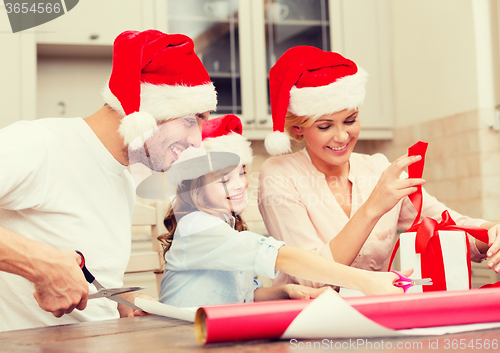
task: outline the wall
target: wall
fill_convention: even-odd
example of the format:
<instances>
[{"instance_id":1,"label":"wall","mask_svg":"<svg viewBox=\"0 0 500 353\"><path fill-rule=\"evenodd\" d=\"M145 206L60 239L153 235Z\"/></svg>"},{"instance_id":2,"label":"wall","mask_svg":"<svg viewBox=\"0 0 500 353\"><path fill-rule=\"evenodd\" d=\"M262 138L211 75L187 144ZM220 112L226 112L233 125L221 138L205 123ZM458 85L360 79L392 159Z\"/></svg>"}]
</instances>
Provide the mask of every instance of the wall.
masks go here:
<instances>
[{"instance_id":1,"label":"wall","mask_svg":"<svg viewBox=\"0 0 500 353\"><path fill-rule=\"evenodd\" d=\"M472 111L430 121L426 121L409 126L397 128L395 132L395 138L391 141L369 141L357 145L358 152L374 153L372 151L379 151L387 155L390 160L394 160L407 152L408 147L415 142L421 140L429 143L424 171L425 187L428 192L449 207L461 213L474 217L485 217L483 203L483 180L481 164L481 160L483 153L480 142L480 136L488 136L494 133L486 129L480 129L477 112Z\"/></svg>"},{"instance_id":2,"label":"wall","mask_svg":"<svg viewBox=\"0 0 500 353\"><path fill-rule=\"evenodd\" d=\"M392 5L393 31L393 67L396 126L408 126L418 122L427 121L475 109L477 105L477 90L474 27L472 12L472 0L407 0L403 1L393 0Z\"/></svg>"}]
</instances>

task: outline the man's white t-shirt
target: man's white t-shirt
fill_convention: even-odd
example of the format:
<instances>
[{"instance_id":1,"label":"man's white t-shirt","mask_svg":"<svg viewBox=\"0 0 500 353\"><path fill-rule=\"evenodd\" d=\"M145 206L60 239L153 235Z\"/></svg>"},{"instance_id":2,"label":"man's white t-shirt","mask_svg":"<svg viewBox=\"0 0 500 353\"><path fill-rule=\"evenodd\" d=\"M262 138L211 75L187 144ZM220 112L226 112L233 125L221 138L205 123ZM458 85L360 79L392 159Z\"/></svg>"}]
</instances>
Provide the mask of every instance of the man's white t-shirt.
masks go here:
<instances>
[{"instance_id":1,"label":"man's white t-shirt","mask_svg":"<svg viewBox=\"0 0 500 353\"><path fill-rule=\"evenodd\" d=\"M80 118L50 118L27 122L18 122L0 130L0 226L33 240L48 244L58 249L80 250L85 256L87 268L104 287L120 287L123 283L123 277L130 255L131 237L131 217L135 201L134 185L129 172L107 150L84 120ZM119 316L116 303L107 299L89 299L87 308L83 311L75 310L71 314L58 318L40 308L33 297L34 285L21 277L0 271L0 331L114 318ZM90 293L95 292L94 286L90 286Z\"/></svg>"}]
</instances>

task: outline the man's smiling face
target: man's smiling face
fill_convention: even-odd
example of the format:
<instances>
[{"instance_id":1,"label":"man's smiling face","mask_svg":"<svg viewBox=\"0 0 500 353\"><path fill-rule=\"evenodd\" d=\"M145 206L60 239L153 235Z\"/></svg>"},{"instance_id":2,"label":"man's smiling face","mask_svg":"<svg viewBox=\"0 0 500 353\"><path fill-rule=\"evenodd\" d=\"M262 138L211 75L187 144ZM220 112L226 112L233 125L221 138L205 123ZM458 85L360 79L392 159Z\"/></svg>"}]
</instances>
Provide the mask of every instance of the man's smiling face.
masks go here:
<instances>
[{"instance_id":1,"label":"man's smiling face","mask_svg":"<svg viewBox=\"0 0 500 353\"><path fill-rule=\"evenodd\" d=\"M201 144L201 123L208 118L209 112L195 114L170 120L160 123L151 137L146 140L143 148L129 152L130 164L141 163L154 171L161 172L168 170L173 163L178 159L180 154L186 149L190 147L198 148Z\"/></svg>"}]
</instances>

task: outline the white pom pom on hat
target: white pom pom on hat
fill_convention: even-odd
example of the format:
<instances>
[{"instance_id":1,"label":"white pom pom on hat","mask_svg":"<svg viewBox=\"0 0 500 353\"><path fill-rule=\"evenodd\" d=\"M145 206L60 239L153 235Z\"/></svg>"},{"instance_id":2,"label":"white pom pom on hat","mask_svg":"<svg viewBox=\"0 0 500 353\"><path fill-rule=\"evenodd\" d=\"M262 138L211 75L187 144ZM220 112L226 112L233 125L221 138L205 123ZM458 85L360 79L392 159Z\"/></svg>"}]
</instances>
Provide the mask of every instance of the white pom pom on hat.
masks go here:
<instances>
[{"instance_id":1,"label":"white pom pom on hat","mask_svg":"<svg viewBox=\"0 0 500 353\"><path fill-rule=\"evenodd\" d=\"M278 155L285 154L291 152L291 144L290 137L286 133L278 131L273 131L266 136L265 141L265 147L267 152L272 155Z\"/></svg>"},{"instance_id":2,"label":"white pom pom on hat","mask_svg":"<svg viewBox=\"0 0 500 353\"><path fill-rule=\"evenodd\" d=\"M141 148L146 140L152 135L155 129L157 129L157 121L152 115L147 112L142 112L138 111L140 112L135 112L128 115L123 118L118 131L125 141L129 141L129 147L133 150ZM141 136L137 136L139 131Z\"/></svg>"},{"instance_id":3,"label":"white pom pom on hat","mask_svg":"<svg viewBox=\"0 0 500 353\"><path fill-rule=\"evenodd\" d=\"M367 73L350 60L337 53L324 51L313 46L296 46L285 52L271 69L269 74L271 106L273 122L273 132L266 137L265 144L266 149L272 156L291 152L289 135L284 132L285 120L288 111L297 116L306 116L311 119L316 119L322 116L332 114L347 109L355 109L361 105L365 96L365 88Z\"/></svg>"}]
</instances>

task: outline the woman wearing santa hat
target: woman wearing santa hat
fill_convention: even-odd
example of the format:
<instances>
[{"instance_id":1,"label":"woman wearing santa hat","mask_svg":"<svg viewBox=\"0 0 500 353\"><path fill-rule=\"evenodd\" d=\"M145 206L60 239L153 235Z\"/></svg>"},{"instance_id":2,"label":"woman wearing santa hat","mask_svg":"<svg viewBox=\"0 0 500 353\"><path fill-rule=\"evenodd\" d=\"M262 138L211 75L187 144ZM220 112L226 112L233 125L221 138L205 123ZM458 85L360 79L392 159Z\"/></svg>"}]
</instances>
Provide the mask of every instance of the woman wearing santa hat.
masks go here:
<instances>
[{"instance_id":1,"label":"woman wearing santa hat","mask_svg":"<svg viewBox=\"0 0 500 353\"><path fill-rule=\"evenodd\" d=\"M278 155L267 160L260 169L259 208L270 235L291 245L310 250L341 263L372 271L387 271L398 228L407 229L416 216L415 209L406 196L416 191L418 186L425 184L423 179L400 178L405 168L418 160L420 156L402 156L391 164L383 154L367 155L352 152L359 137L362 118L358 108L364 100L367 73L352 61L336 53L323 51L315 47L299 46L286 51L270 71L270 93L274 132L267 137L265 143L267 151L272 155ZM490 268L496 266L500 260L500 226L483 220L470 218L448 209L456 224L489 227L490 244L470 242L472 260L480 261L488 255ZM422 217L438 218L447 207L425 192ZM297 283L318 287L324 284L301 280L282 274L272 284ZM290 154L290 137L305 144L305 148L297 153ZM500 272L500 265L494 270Z\"/></svg>"}]
</instances>

